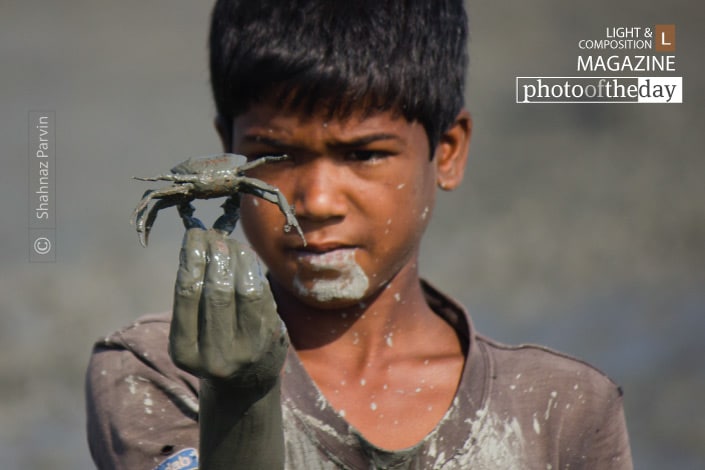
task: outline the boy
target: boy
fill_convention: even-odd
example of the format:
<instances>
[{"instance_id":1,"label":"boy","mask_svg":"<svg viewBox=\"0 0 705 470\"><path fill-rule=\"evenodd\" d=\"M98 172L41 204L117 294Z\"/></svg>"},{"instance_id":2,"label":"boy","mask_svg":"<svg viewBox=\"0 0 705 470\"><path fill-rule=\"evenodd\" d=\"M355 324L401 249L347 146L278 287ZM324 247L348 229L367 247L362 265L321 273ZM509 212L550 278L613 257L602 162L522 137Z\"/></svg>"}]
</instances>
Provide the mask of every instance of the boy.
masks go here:
<instances>
[{"instance_id":1,"label":"boy","mask_svg":"<svg viewBox=\"0 0 705 470\"><path fill-rule=\"evenodd\" d=\"M217 108L216 125L226 151L249 156L289 155L286 161L260 166L247 174L277 186L293 206L307 242L284 230L285 221L277 207L243 194L240 208L243 231L268 270L266 280L260 273L255 255L217 230L189 229L184 238L172 316L148 317L96 344L87 379L89 443L99 468L197 468L241 468L331 469L335 468L492 469L603 469L632 468L619 388L589 365L536 346L505 347L475 333L466 310L419 278L417 263L421 238L433 209L436 187L452 191L463 179L472 121L462 106L466 61L466 16L461 0L341 1L221 1L214 8L210 39L212 84Z\"/></svg>"}]
</instances>

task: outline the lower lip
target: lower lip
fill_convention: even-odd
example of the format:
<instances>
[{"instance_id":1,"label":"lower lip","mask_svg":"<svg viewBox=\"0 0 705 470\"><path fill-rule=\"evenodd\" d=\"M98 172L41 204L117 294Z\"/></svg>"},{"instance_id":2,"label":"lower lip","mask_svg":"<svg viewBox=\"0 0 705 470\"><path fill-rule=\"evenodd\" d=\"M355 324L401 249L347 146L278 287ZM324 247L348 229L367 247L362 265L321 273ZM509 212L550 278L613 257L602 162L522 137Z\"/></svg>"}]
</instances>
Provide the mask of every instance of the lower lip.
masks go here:
<instances>
[{"instance_id":1,"label":"lower lip","mask_svg":"<svg viewBox=\"0 0 705 470\"><path fill-rule=\"evenodd\" d=\"M356 248L342 248L320 253L305 251L298 252L296 258L298 262L309 265L316 270L339 269L348 265L355 260L355 254Z\"/></svg>"},{"instance_id":2,"label":"lower lip","mask_svg":"<svg viewBox=\"0 0 705 470\"><path fill-rule=\"evenodd\" d=\"M369 281L364 271L355 258L357 248L342 248L320 253L302 251L296 256L299 264L294 280L294 286L302 296L315 298L318 302L328 302L334 300L353 300L358 301L363 298L369 286Z\"/></svg>"}]
</instances>

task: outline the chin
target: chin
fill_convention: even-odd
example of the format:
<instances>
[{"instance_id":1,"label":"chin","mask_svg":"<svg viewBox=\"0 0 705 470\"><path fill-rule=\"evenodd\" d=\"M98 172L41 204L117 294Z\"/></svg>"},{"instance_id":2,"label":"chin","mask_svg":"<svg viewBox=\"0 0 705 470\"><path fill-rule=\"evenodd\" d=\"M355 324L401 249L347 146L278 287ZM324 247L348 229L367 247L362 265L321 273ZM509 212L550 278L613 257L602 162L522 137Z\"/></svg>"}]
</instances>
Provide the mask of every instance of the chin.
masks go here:
<instances>
[{"instance_id":1,"label":"chin","mask_svg":"<svg viewBox=\"0 0 705 470\"><path fill-rule=\"evenodd\" d=\"M331 279L327 278L317 279L305 283L301 281L299 277L294 278L293 286L296 293L301 299L306 299L307 303L314 302L318 307L322 304L326 306L335 307L349 306L359 302L365 298L369 287L369 281L364 272L360 270L345 276L341 276Z\"/></svg>"}]
</instances>

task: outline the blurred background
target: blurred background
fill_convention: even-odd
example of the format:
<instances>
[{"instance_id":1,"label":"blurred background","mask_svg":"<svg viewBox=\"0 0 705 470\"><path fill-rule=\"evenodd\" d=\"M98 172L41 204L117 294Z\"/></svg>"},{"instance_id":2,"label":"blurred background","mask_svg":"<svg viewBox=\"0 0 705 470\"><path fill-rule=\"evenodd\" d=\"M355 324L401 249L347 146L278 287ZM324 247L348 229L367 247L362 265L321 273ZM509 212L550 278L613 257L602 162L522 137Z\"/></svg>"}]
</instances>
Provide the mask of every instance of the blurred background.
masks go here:
<instances>
[{"instance_id":1,"label":"blurred background","mask_svg":"<svg viewBox=\"0 0 705 470\"><path fill-rule=\"evenodd\" d=\"M467 104L476 119L468 172L462 189L441 196L424 246L423 274L467 305L479 330L501 341L541 343L590 361L623 386L636 469L705 469L705 259L705 82L703 77L704 9L699 2L616 1L566 2L544 0L495 2L471 0L471 64ZM174 209L159 216L148 250L141 247L128 217L146 186L130 177L161 173L188 157L221 151L212 125L213 111L208 83L206 41L210 3L169 0L139 1L69 0L61 2L0 0L0 338L0 453L3 469L92 469L84 432L83 376L93 341L144 313L169 310L182 227ZM684 82L683 105L610 104L515 105L515 76L575 76L579 39L602 38L607 26L647 26L673 22L677 28L677 69ZM57 156L57 234L55 263L28 263L28 113L31 109L56 112ZM217 203L201 204L199 211L209 221L218 213Z\"/></svg>"}]
</instances>

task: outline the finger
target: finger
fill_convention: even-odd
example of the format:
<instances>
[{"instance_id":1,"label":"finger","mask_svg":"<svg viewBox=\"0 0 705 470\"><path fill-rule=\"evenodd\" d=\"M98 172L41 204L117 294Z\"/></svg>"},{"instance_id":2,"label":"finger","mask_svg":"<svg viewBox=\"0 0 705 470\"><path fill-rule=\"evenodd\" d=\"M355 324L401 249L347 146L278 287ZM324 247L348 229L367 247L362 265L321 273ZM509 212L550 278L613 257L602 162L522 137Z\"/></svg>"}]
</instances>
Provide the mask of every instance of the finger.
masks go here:
<instances>
[{"instance_id":1,"label":"finger","mask_svg":"<svg viewBox=\"0 0 705 470\"><path fill-rule=\"evenodd\" d=\"M201 321L200 325L199 350L205 368L211 376L218 378L227 378L239 367L237 356L241 345L235 339L236 306L235 299L234 271L236 267L230 251L230 244L223 233L212 229L205 232L207 241L208 261L206 267L201 305Z\"/></svg>"},{"instance_id":2,"label":"finger","mask_svg":"<svg viewBox=\"0 0 705 470\"><path fill-rule=\"evenodd\" d=\"M235 274L236 297L238 309L237 324L238 338L246 338L255 357L252 362L256 364L256 371L250 371L259 376L258 380L267 379L277 376L285 359L288 340L283 322L278 315L276 305L268 282L264 274L261 263L255 253L249 248L238 244L233 250L238 268Z\"/></svg>"},{"instance_id":3,"label":"finger","mask_svg":"<svg viewBox=\"0 0 705 470\"><path fill-rule=\"evenodd\" d=\"M236 295L246 301L257 301L265 296L273 301L267 280L258 257L250 248L231 239L232 244L231 247L236 260L236 264L238 268L235 273L235 285Z\"/></svg>"},{"instance_id":4,"label":"finger","mask_svg":"<svg viewBox=\"0 0 705 470\"><path fill-rule=\"evenodd\" d=\"M203 288L203 284L206 262L206 251L207 245L204 231L200 229L192 229L185 232L180 255L180 260L175 287L173 311L173 316L170 330L169 351L173 361L180 367L189 371L195 372L200 365L198 346L199 323L198 318L199 304Z\"/></svg>"}]
</instances>

